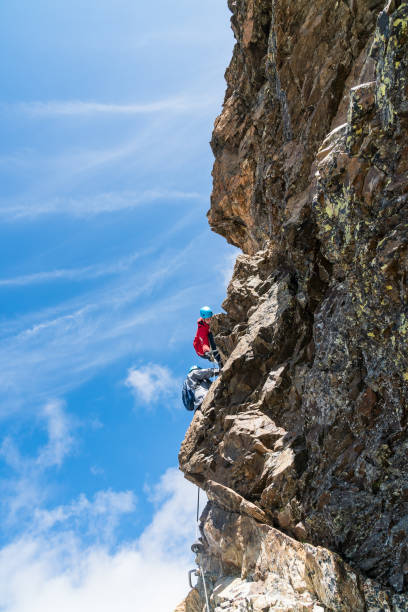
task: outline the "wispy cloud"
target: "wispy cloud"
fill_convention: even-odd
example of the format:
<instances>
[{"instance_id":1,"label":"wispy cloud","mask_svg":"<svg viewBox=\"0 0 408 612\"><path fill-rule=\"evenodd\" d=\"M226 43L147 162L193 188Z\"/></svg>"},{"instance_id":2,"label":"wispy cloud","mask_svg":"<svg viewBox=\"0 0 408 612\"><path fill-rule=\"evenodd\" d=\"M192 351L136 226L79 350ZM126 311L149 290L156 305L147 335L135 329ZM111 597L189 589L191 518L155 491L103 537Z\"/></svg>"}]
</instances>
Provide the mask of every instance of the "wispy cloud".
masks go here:
<instances>
[{"instance_id":1,"label":"wispy cloud","mask_svg":"<svg viewBox=\"0 0 408 612\"><path fill-rule=\"evenodd\" d=\"M52 468L59 468L74 447L73 424L65 409L65 403L59 400L50 400L39 410L37 415L47 432L47 442L40 447L34 456L22 454L14 438L10 436L4 438L0 448L0 457L13 471L13 475L6 481L0 482L1 504L8 521L12 523L20 521L23 525L28 511L31 517L32 509L42 503L47 498L47 487L44 483L43 478L45 473Z\"/></svg>"},{"instance_id":2,"label":"wispy cloud","mask_svg":"<svg viewBox=\"0 0 408 612\"><path fill-rule=\"evenodd\" d=\"M94 101L70 100L61 100L21 102L10 106L3 105L3 110L16 110L35 117L50 116L73 116L122 115L141 115L161 113L185 113L196 112L201 109L207 109L219 102L219 96L206 95L194 96L182 95L145 103L106 103Z\"/></svg>"},{"instance_id":3,"label":"wispy cloud","mask_svg":"<svg viewBox=\"0 0 408 612\"><path fill-rule=\"evenodd\" d=\"M104 286L54 308L28 315L8 326L5 322L0 328L2 343L0 349L0 393L4 399L0 410L3 415L10 409L10 401L15 409L21 399L32 404L49 397L59 397L74 386L78 386L98 370L127 354L151 347L163 346L163 335L170 322L190 303L198 289L193 285L175 288L160 295L163 282L168 288L179 273L182 266L188 265L196 248L200 249L200 236L196 236L185 248L175 253L164 252L147 266L137 268Z\"/></svg>"},{"instance_id":4,"label":"wispy cloud","mask_svg":"<svg viewBox=\"0 0 408 612\"><path fill-rule=\"evenodd\" d=\"M14 441L10 436L3 439L0 449L0 455L6 462L11 467L21 476L28 474L31 476L54 466L59 467L62 463L73 447L74 441L72 434L73 425L65 410L65 403L60 400L49 400L38 412L37 417L40 418L47 432L48 441L39 451L35 458L26 458L21 455L19 450Z\"/></svg>"},{"instance_id":5,"label":"wispy cloud","mask_svg":"<svg viewBox=\"0 0 408 612\"><path fill-rule=\"evenodd\" d=\"M54 107L54 103L33 103L33 117L56 117L60 119L55 129L62 129L57 147L47 147L48 140L36 142L35 147L13 150L0 162L0 169L16 181L19 189L0 200L0 218L8 221L29 220L42 215L66 215L82 217L134 208L145 202L187 197L197 199L197 193L189 193L189 187L168 191L163 185L174 185L175 174L180 187L189 184L185 179L185 169L191 160L203 147L203 141L191 135L202 131L204 140L208 134L209 124L216 111L215 99L220 97L218 92L214 99L200 91L190 95L180 95L170 101L175 108L192 110L164 111L138 115L112 114L114 109L129 110L133 105L111 105L97 104L92 115L93 103L59 103ZM107 122L106 138L101 142L97 139L88 121L89 117L98 117ZM131 185L127 192L109 192L112 184ZM59 114L51 115L54 110L60 112L79 113L70 115ZM76 120L68 131L67 123L70 117ZM157 105L164 108L172 106L166 101ZM101 190L106 189L105 193L95 193L95 184ZM86 130L80 117L87 120ZM108 114L101 111L105 108L112 110ZM30 103L24 112L29 113ZM86 195L82 195L85 186Z\"/></svg>"},{"instance_id":6,"label":"wispy cloud","mask_svg":"<svg viewBox=\"0 0 408 612\"><path fill-rule=\"evenodd\" d=\"M72 198L55 198L43 201L22 203L14 202L11 206L4 202L0 207L0 218L10 221L30 219L46 215L66 215L81 218L133 209L146 205L171 201L204 201L207 197L196 192L184 192L176 190L151 189L141 193L133 192L118 192L95 194L91 196L87 196Z\"/></svg>"},{"instance_id":7,"label":"wispy cloud","mask_svg":"<svg viewBox=\"0 0 408 612\"><path fill-rule=\"evenodd\" d=\"M46 403L43 409L43 415L46 422L48 437L48 443L41 451L37 459L37 463L41 468L45 468L53 466L61 466L64 459L71 449L74 441L71 432L72 426L69 418L64 409L64 403L59 400L54 400Z\"/></svg>"},{"instance_id":8,"label":"wispy cloud","mask_svg":"<svg viewBox=\"0 0 408 612\"><path fill-rule=\"evenodd\" d=\"M80 268L62 269L53 270L18 276L4 279L0 279L0 287L24 286L60 280L81 281L117 274L124 272L130 268L136 260L149 252L145 251L142 253L135 253L121 259L114 263L106 264L97 264Z\"/></svg>"},{"instance_id":9,"label":"wispy cloud","mask_svg":"<svg viewBox=\"0 0 408 612\"><path fill-rule=\"evenodd\" d=\"M167 399L175 395L179 388L179 383L172 374L169 368L156 364L149 364L138 368L134 367L129 369L125 384L132 389L137 398L148 404L152 404L157 402L162 399Z\"/></svg>"},{"instance_id":10,"label":"wispy cloud","mask_svg":"<svg viewBox=\"0 0 408 612\"><path fill-rule=\"evenodd\" d=\"M131 253L113 262L108 262L90 265L77 268L67 268L55 269L19 275L7 278L0 278L0 288L17 287L22 287L39 284L58 281L67 281L78 282L127 273L132 268L134 264L147 256L153 256L159 251L163 251L163 243L191 222L198 212L194 208L184 215L168 229L164 233L158 234L152 246L138 252ZM189 198L189 194L179 194L178 199ZM0 336L1 334L1 324L0 326Z\"/></svg>"}]
</instances>

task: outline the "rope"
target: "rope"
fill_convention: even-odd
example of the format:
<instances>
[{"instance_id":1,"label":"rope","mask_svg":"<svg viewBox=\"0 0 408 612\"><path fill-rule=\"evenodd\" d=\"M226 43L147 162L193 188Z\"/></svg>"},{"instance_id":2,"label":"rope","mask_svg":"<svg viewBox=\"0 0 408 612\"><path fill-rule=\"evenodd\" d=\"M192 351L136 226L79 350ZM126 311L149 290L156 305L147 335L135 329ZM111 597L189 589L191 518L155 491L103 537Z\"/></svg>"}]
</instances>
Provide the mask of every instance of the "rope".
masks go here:
<instances>
[{"instance_id":1,"label":"rope","mask_svg":"<svg viewBox=\"0 0 408 612\"><path fill-rule=\"evenodd\" d=\"M210 612L209 602L208 597L205 580L204 574L202 569L200 565L199 568L201 573L204 589L206 602L207 612Z\"/></svg>"},{"instance_id":2,"label":"rope","mask_svg":"<svg viewBox=\"0 0 408 612\"><path fill-rule=\"evenodd\" d=\"M204 590L205 595L206 605L207 612L210 612L210 608L209 603L208 596L205 579L204 573L202 568L200 564L198 562L197 564L201 574ZM196 538L198 541L199 525L199 517L200 495L200 487L197 486L197 499L196 522Z\"/></svg>"}]
</instances>

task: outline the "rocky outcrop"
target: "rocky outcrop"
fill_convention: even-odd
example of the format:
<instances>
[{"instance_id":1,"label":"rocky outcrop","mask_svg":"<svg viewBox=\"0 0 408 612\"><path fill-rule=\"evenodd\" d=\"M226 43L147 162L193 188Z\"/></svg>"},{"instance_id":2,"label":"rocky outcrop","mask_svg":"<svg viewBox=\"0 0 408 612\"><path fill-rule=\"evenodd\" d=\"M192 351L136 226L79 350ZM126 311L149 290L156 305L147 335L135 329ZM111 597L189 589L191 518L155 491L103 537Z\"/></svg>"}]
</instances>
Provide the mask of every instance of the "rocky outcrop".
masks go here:
<instances>
[{"instance_id":1,"label":"rocky outcrop","mask_svg":"<svg viewBox=\"0 0 408 612\"><path fill-rule=\"evenodd\" d=\"M221 313L212 325L226 364L200 410L196 413L180 450L180 466L187 478L207 491L209 502L200 520L204 550L198 560L204 569L213 610L261 611L272 610L408 610L408 479L405 468L408 445L408 311L407 302L408 240L408 3L395 0L330 0L308 4L302 0L230 0L233 30L237 41L227 75L227 90L222 115L216 120L212 143L215 158L213 194L209 219L212 228L241 250Z\"/></svg>"}]
</instances>

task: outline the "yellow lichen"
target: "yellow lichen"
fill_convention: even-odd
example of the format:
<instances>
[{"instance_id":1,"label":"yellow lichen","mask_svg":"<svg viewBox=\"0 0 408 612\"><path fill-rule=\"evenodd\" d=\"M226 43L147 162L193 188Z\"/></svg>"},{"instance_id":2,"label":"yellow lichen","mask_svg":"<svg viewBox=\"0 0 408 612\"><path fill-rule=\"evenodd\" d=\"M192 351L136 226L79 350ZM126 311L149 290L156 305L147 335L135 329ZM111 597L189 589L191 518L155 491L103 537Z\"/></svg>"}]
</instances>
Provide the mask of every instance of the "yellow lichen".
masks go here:
<instances>
[{"instance_id":1,"label":"yellow lichen","mask_svg":"<svg viewBox=\"0 0 408 612\"><path fill-rule=\"evenodd\" d=\"M325 210L328 217L331 218L334 216L334 208L331 202L329 201L326 206Z\"/></svg>"},{"instance_id":2,"label":"yellow lichen","mask_svg":"<svg viewBox=\"0 0 408 612\"><path fill-rule=\"evenodd\" d=\"M407 19L399 18L398 18L393 22L393 26L396 27L400 25L401 25L401 30L404 32L407 27L408 24Z\"/></svg>"},{"instance_id":3,"label":"yellow lichen","mask_svg":"<svg viewBox=\"0 0 408 612\"><path fill-rule=\"evenodd\" d=\"M384 83L381 83L379 87L379 92L384 98L386 95L386 87Z\"/></svg>"}]
</instances>

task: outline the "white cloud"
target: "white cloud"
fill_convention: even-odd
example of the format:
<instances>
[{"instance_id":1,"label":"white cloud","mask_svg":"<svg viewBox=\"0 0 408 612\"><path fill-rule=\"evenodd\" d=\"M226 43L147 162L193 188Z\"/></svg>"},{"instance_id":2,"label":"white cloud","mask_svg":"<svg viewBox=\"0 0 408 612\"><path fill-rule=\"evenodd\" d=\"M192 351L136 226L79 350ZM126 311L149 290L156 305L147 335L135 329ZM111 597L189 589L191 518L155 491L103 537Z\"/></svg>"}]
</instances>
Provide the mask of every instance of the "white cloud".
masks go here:
<instances>
[{"instance_id":1,"label":"white cloud","mask_svg":"<svg viewBox=\"0 0 408 612\"><path fill-rule=\"evenodd\" d=\"M157 364L150 364L139 368L134 367L129 369L125 384L134 391L136 396L148 404L156 403L159 399L172 397L176 392L179 386L178 382L167 367L161 366Z\"/></svg>"},{"instance_id":2,"label":"white cloud","mask_svg":"<svg viewBox=\"0 0 408 612\"><path fill-rule=\"evenodd\" d=\"M176 469L168 469L154 491L157 509L152 521L138 539L113 551L99 544L85 546L71 530L48 536L24 534L0 551L0 609L4 612L88 612L93 609L102 612L149 612L169 612L181 601L188 591L187 580L187 570L193 567L193 559L189 549L194 538L196 490Z\"/></svg>"},{"instance_id":3,"label":"white cloud","mask_svg":"<svg viewBox=\"0 0 408 612\"><path fill-rule=\"evenodd\" d=\"M108 543L112 542L115 531L122 515L134 512L136 507L136 497L132 491L117 492L110 490L103 490L95 493L93 500L89 500L83 493L70 504L59 506L51 510L36 509L33 516L32 530L42 532L55 528L66 529L74 527L78 529L79 524L84 525L87 533L93 536L96 540Z\"/></svg>"},{"instance_id":4,"label":"white cloud","mask_svg":"<svg viewBox=\"0 0 408 612\"><path fill-rule=\"evenodd\" d=\"M16 110L34 116L80 116L82 115L91 116L107 114L110 115L142 115L158 113L166 113L171 112L176 113L197 112L198 110L211 108L215 104L219 102L219 96L205 94L198 96L181 95L177 97L172 97L152 102L144 103L119 104L115 103L105 103L93 101L72 100L50 101L35 101L18 103L12 106L3 105L3 110Z\"/></svg>"},{"instance_id":5,"label":"white cloud","mask_svg":"<svg viewBox=\"0 0 408 612\"><path fill-rule=\"evenodd\" d=\"M196 524L197 487L193 485L186 486L186 481L179 470L170 467L162 477L159 482L152 490L148 491L149 499L157 506L157 510L153 517L151 524L147 527L139 539L139 546L147 555L171 560L179 555L185 556L185 549L189 550L195 536ZM207 499L205 493L200 490L200 511L202 511ZM168 534L165 538L162 534Z\"/></svg>"}]
</instances>

